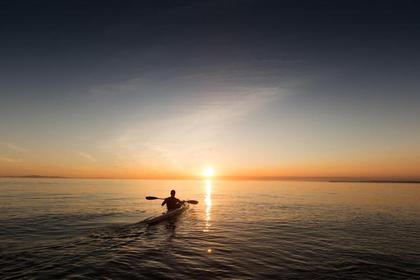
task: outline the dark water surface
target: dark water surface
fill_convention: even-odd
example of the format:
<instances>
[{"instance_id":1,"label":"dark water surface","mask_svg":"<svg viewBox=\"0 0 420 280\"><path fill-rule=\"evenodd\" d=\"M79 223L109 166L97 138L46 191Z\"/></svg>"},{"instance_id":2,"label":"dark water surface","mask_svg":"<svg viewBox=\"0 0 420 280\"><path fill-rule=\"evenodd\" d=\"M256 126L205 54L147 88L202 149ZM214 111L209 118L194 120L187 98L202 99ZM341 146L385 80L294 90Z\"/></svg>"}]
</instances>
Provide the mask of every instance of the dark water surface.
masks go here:
<instances>
[{"instance_id":1,"label":"dark water surface","mask_svg":"<svg viewBox=\"0 0 420 280\"><path fill-rule=\"evenodd\" d=\"M171 278L254 279L259 278L298 279L420 279L420 185L412 184L297 182L225 181L160 181L118 180L28 179L0 179L0 279L30 279L144 279ZM145 195L166 196L170 186L176 186L177 197L201 201L180 216L153 226L147 226L139 221L162 212L159 201L145 201Z\"/></svg>"}]
</instances>

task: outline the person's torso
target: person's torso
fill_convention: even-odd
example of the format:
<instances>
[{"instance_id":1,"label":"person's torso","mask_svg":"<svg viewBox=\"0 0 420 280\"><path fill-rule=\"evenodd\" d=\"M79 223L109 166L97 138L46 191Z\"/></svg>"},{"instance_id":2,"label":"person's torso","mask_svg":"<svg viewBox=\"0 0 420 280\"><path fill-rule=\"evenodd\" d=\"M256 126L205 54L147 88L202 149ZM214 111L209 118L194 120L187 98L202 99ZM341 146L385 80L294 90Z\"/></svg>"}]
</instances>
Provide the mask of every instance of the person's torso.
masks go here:
<instances>
[{"instance_id":1,"label":"person's torso","mask_svg":"<svg viewBox=\"0 0 420 280\"><path fill-rule=\"evenodd\" d=\"M178 202L179 200L177 198L173 197L168 197L166 200L168 210L174 209L178 207Z\"/></svg>"}]
</instances>

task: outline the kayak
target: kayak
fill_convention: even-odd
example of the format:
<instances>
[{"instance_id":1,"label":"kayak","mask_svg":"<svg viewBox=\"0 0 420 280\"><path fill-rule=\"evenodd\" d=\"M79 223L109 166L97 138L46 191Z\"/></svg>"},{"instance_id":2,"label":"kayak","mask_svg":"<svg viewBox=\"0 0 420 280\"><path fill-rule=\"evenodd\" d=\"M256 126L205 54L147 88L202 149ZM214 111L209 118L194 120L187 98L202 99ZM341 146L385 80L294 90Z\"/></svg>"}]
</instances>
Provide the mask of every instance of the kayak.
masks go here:
<instances>
[{"instance_id":1,"label":"kayak","mask_svg":"<svg viewBox=\"0 0 420 280\"><path fill-rule=\"evenodd\" d=\"M155 224L161 222L170 218L178 215L182 213L188 209L189 208L189 204L188 202L184 202L181 206L182 207L169 211L165 212L158 216L147 218L149 219L143 220L148 224Z\"/></svg>"}]
</instances>

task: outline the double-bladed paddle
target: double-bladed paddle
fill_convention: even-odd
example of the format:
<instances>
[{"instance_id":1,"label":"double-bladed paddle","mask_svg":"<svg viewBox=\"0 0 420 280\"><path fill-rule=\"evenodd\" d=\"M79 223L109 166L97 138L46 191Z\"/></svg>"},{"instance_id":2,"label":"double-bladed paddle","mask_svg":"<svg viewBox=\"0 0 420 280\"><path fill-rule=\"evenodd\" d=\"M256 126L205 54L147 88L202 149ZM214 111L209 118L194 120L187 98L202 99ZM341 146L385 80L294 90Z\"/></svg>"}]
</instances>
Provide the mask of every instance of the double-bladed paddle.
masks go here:
<instances>
[{"instance_id":1,"label":"double-bladed paddle","mask_svg":"<svg viewBox=\"0 0 420 280\"><path fill-rule=\"evenodd\" d=\"M160 200L164 200L164 198L162 198L151 196L146 196L146 200L154 200L158 199ZM194 200L186 200L186 202L188 202L190 204L198 204L198 201Z\"/></svg>"}]
</instances>

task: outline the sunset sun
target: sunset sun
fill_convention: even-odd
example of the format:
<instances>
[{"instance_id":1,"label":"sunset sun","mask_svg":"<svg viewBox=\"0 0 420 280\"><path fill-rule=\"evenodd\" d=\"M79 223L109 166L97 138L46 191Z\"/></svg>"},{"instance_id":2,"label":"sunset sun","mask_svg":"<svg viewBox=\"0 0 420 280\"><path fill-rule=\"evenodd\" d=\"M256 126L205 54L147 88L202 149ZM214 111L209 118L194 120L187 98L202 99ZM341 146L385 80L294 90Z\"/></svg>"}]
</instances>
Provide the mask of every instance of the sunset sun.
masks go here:
<instances>
[{"instance_id":1,"label":"sunset sun","mask_svg":"<svg viewBox=\"0 0 420 280\"><path fill-rule=\"evenodd\" d=\"M214 168L210 166L209 166L205 168L204 168L202 172L202 175L207 178L213 177L215 173Z\"/></svg>"}]
</instances>

